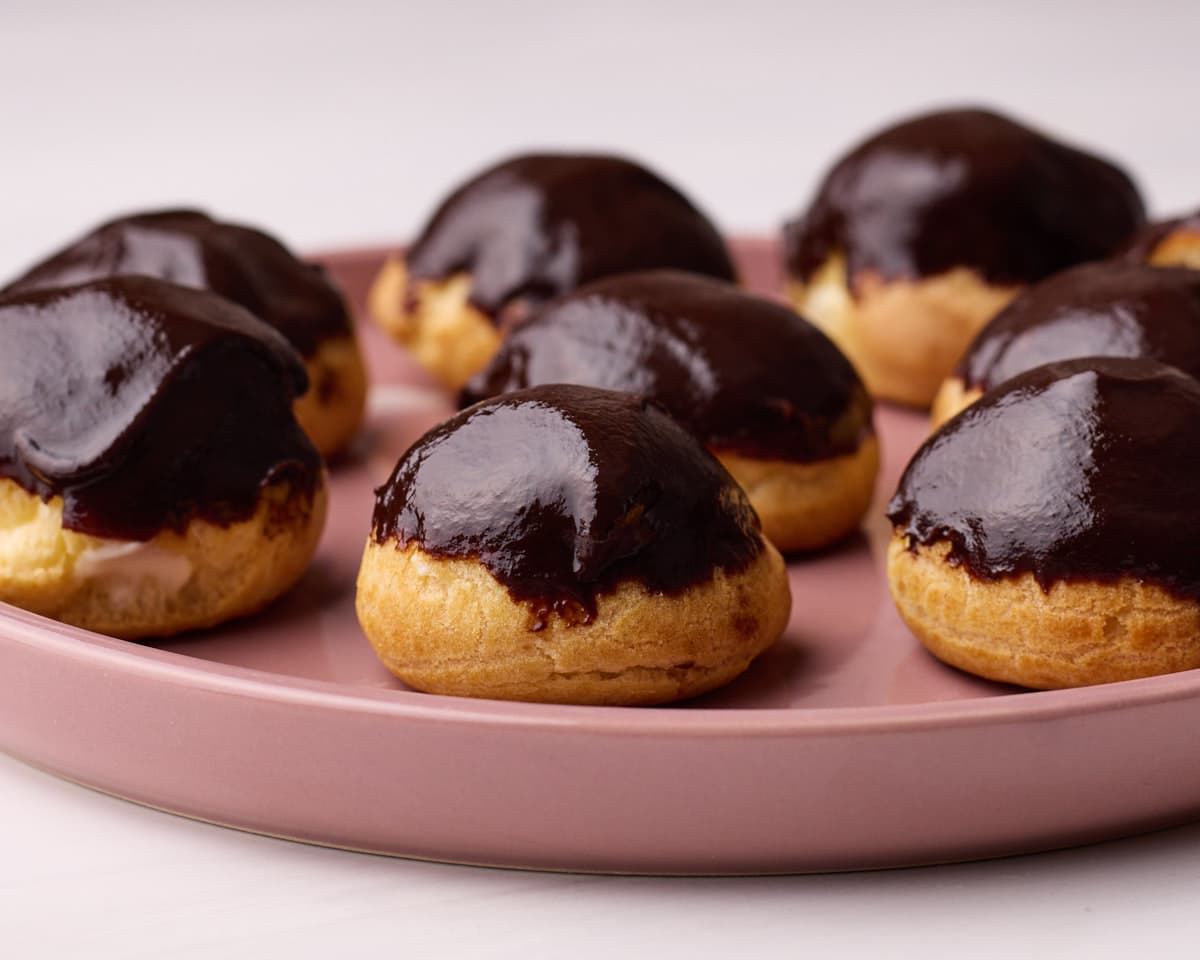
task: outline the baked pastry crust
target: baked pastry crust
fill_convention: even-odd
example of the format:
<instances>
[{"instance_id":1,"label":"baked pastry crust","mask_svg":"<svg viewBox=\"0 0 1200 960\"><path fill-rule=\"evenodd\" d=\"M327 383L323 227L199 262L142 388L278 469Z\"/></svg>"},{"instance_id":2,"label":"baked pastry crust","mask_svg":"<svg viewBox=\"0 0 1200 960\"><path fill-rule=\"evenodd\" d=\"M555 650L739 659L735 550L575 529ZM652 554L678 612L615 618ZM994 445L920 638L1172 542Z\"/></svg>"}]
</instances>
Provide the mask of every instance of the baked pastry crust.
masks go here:
<instances>
[{"instance_id":1,"label":"baked pastry crust","mask_svg":"<svg viewBox=\"0 0 1200 960\"><path fill-rule=\"evenodd\" d=\"M1176 597L1157 586L1127 576L1110 583L1090 581L1060 581L1043 590L1031 573L987 582L948 562L949 544L943 541L910 549L903 536L895 534L888 548L887 574L892 596L903 620L927 649L946 663L985 678L1038 689L1073 687L1138 678L1200 667L1200 605Z\"/></svg>"},{"instance_id":2,"label":"baked pastry crust","mask_svg":"<svg viewBox=\"0 0 1200 960\"><path fill-rule=\"evenodd\" d=\"M869 392L876 398L914 407L928 407L944 379L980 329L1022 289L1021 285L999 286L987 283L976 271L963 267L923 279L889 281L872 272L849 278L844 257L834 253L822 264L808 283L789 280L788 296L797 311L828 334L856 367Z\"/></svg>"},{"instance_id":3,"label":"baked pastry crust","mask_svg":"<svg viewBox=\"0 0 1200 960\"><path fill-rule=\"evenodd\" d=\"M788 620L791 600L784 561L769 543L746 569L730 575L717 569L712 578L675 594L655 593L630 580L597 598L597 614L588 622L553 613L545 617L529 604L516 601L478 560L437 558L414 544L369 541L366 546L358 579L357 610L360 623L385 666L409 685L430 693L512 700L582 704L647 705L693 697L727 683L746 669L752 659L780 636Z\"/></svg>"},{"instance_id":4,"label":"baked pastry crust","mask_svg":"<svg viewBox=\"0 0 1200 960\"><path fill-rule=\"evenodd\" d=\"M327 496L323 480L312 496L281 482L263 487L256 511L247 519L223 527L201 518L192 519L182 533L164 529L148 541L126 541L93 536L63 528L63 500L56 496L45 502L10 479L0 478L0 600L90 630L126 639L160 636L206 627L257 611L291 587L305 570L317 546L324 523Z\"/></svg>"},{"instance_id":5,"label":"baked pastry crust","mask_svg":"<svg viewBox=\"0 0 1200 960\"><path fill-rule=\"evenodd\" d=\"M407 267L401 256L391 255L385 262L372 284L368 297L368 313L383 329L412 352L417 361L448 387L457 390L487 364L500 346L501 336L495 324L484 314L469 303L471 280L469 274L459 273L443 280L420 280L411 291Z\"/></svg>"},{"instance_id":6,"label":"baked pastry crust","mask_svg":"<svg viewBox=\"0 0 1200 960\"><path fill-rule=\"evenodd\" d=\"M967 389L962 379L956 376L951 376L944 381L935 396L930 411L931 430L935 430L981 397L984 391L978 388Z\"/></svg>"},{"instance_id":7,"label":"baked pastry crust","mask_svg":"<svg viewBox=\"0 0 1200 960\"><path fill-rule=\"evenodd\" d=\"M309 389L294 402L293 411L297 421L319 452L327 458L343 450L359 430L365 411L368 387L367 376L357 339L352 335L322 339L313 355L305 357L305 366L309 381Z\"/></svg>"},{"instance_id":8,"label":"baked pastry crust","mask_svg":"<svg viewBox=\"0 0 1200 960\"><path fill-rule=\"evenodd\" d=\"M1146 262L1153 266L1176 266L1200 270L1200 230L1182 227L1173 231L1154 248Z\"/></svg>"},{"instance_id":9,"label":"baked pastry crust","mask_svg":"<svg viewBox=\"0 0 1200 960\"><path fill-rule=\"evenodd\" d=\"M816 549L833 543L857 529L872 500L879 463L879 445L875 434L865 436L856 452L809 463L759 459L717 450L712 452L744 490L760 519L764 535L780 550L786 552Z\"/></svg>"}]
</instances>

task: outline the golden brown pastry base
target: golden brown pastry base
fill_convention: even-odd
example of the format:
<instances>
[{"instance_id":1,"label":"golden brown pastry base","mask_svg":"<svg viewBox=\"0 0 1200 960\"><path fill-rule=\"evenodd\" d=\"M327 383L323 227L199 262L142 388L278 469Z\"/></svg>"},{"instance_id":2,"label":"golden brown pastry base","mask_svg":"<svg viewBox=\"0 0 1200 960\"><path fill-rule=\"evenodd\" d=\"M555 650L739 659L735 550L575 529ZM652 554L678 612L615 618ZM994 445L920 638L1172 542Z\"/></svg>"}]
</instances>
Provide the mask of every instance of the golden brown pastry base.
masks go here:
<instances>
[{"instance_id":1,"label":"golden brown pastry base","mask_svg":"<svg viewBox=\"0 0 1200 960\"><path fill-rule=\"evenodd\" d=\"M1160 242L1151 253L1147 261L1151 266L1176 266L1200 270L1200 232L1186 229L1177 229Z\"/></svg>"},{"instance_id":2,"label":"golden brown pastry base","mask_svg":"<svg viewBox=\"0 0 1200 960\"><path fill-rule=\"evenodd\" d=\"M56 497L45 503L9 479L0 479L0 600L76 626L127 639L165 635L210 626L258 610L288 589L301 576L314 552L324 524L326 496L323 484L314 497L293 492L286 483L264 488L257 511L248 519L225 527L194 519L182 535L166 530L144 543L95 537L62 528L62 499Z\"/></svg>"},{"instance_id":3,"label":"golden brown pastry base","mask_svg":"<svg viewBox=\"0 0 1200 960\"><path fill-rule=\"evenodd\" d=\"M410 304L409 278L404 261L396 255L387 259L373 283L368 296L368 312L381 327L410 350L419 363L450 388L458 389L490 361L500 346L501 336L495 324L468 302L472 278L463 272L444 280L418 282Z\"/></svg>"},{"instance_id":4,"label":"golden brown pastry base","mask_svg":"<svg viewBox=\"0 0 1200 960\"><path fill-rule=\"evenodd\" d=\"M1092 685L1185 670L1200 666L1200 605L1180 599L1153 585L1128 578L1109 584L1094 582L1059 582L1044 592L1031 574L994 581L980 581L945 559L950 545L942 543L909 551L902 536L896 535L888 548L888 577L892 596L905 623L935 656L953 666L988 679L1041 689Z\"/></svg>"},{"instance_id":5,"label":"golden brown pastry base","mask_svg":"<svg viewBox=\"0 0 1200 960\"><path fill-rule=\"evenodd\" d=\"M944 380L933 401L930 414L931 430L935 430L943 424L971 405L982 396L984 391L978 388L967 389L960 378L952 376Z\"/></svg>"},{"instance_id":6,"label":"golden brown pastry base","mask_svg":"<svg viewBox=\"0 0 1200 960\"><path fill-rule=\"evenodd\" d=\"M878 438L872 435L865 438L855 453L810 463L757 459L720 451L713 452L746 493L760 519L764 535L782 552L816 549L834 543L857 528L870 505L879 464Z\"/></svg>"},{"instance_id":7,"label":"golden brown pastry base","mask_svg":"<svg viewBox=\"0 0 1200 960\"><path fill-rule=\"evenodd\" d=\"M783 560L770 544L744 572L730 575L721 574L678 595L655 595L632 581L599 598L597 615L591 623L573 624L553 614L542 630L532 630L536 615L528 605L514 601L479 561L435 558L415 545L368 542L360 569L356 604L359 621L384 665L412 687L432 693L511 700L583 704L640 705L663 703L701 694L732 680L781 635L790 613L790 592Z\"/></svg>"},{"instance_id":8,"label":"golden brown pastry base","mask_svg":"<svg viewBox=\"0 0 1200 960\"><path fill-rule=\"evenodd\" d=\"M367 375L356 338L352 335L327 338L319 344L315 353L304 359L310 385L306 393L296 400L293 408L296 419L319 452L327 458L342 450L356 434L364 415L367 393Z\"/></svg>"},{"instance_id":9,"label":"golden brown pastry base","mask_svg":"<svg viewBox=\"0 0 1200 960\"><path fill-rule=\"evenodd\" d=\"M832 255L807 284L791 280L788 293L795 309L829 335L855 365L869 392L876 398L916 407L928 407L943 379L948 376L975 335L1021 288L989 285L972 270L961 267L926 279L887 281L872 272L855 277L852 295L843 256Z\"/></svg>"}]
</instances>

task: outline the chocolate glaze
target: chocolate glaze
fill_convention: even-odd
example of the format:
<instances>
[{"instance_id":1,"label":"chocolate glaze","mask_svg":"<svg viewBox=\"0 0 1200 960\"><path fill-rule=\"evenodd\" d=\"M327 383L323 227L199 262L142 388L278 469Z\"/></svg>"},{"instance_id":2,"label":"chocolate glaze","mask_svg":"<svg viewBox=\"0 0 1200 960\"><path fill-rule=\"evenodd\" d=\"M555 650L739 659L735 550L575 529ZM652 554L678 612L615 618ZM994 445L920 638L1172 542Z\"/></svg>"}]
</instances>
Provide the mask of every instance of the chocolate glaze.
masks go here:
<instances>
[{"instance_id":1,"label":"chocolate glaze","mask_svg":"<svg viewBox=\"0 0 1200 960\"><path fill-rule=\"evenodd\" d=\"M262 485L284 479L298 491L312 494L320 480L321 460L293 418L291 403L308 386L301 360L280 335L225 298L147 277L125 275L70 287L11 294L0 299L0 474L45 500L62 496L65 528L104 537L145 541L164 529L182 531L194 517L225 526L254 514Z\"/></svg>"},{"instance_id":2,"label":"chocolate glaze","mask_svg":"<svg viewBox=\"0 0 1200 960\"><path fill-rule=\"evenodd\" d=\"M1136 232L1132 238L1121 250L1119 256L1123 259L1144 263L1150 259L1158 246L1176 231L1185 231L1200 235L1200 209L1191 214L1146 224L1143 228Z\"/></svg>"},{"instance_id":3,"label":"chocolate glaze","mask_svg":"<svg viewBox=\"0 0 1200 960\"><path fill-rule=\"evenodd\" d=\"M872 428L872 403L854 369L826 336L786 306L742 292L728 283L675 271L653 271L599 280L551 303L514 328L489 366L469 382L461 396L463 406L487 397L542 384L573 383L646 395L658 403L710 448L758 457L808 462L855 451Z\"/></svg>"},{"instance_id":4,"label":"chocolate glaze","mask_svg":"<svg viewBox=\"0 0 1200 960\"><path fill-rule=\"evenodd\" d=\"M968 388L987 389L1043 363L1083 356L1145 357L1171 364L1194 376L1200 376L1200 272L1183 269L1154 268L1139 264L1100 262L1072 268L1026 290L987 324L968 349L955 372Z\"/></svg>"},{"instance_id":5,"label":"chocolate glaze","mask_svg":"<svg viewBox=\"0 0 1200 960\"><path fill-rule=\"evenodd\" d=\"M610 275L643 269L674 268L730 280L736 276L729 254L716 229L683 194L646 168L618 157L599 155L533 154L519 156L492 167L458 188L442 203L407 253L407 269L415 279L444 279L463 270L471 274L470 303L495 320L506 306L520 299L534 303L572 290L582 283Z\"/></svg>"},{"instance_id":6,"label":"chocolate glaze","mask_svg":"<svg viewBox=\"0 0 1200 960\"><path fill-rule=\"evenodd\" d=\"M378 543L415 544L437 557L479 560L515 599L532 606L535 629L544 626L552 610L574 622L590 620L596 613L596 597L632 580L655 592L677 593L711 578L716 569L737 573L763 550L756 517L738 486L709 454L664 412L642 397L572 385L553 385L508 394L470 407L425 435L401 458L388 482L377 491L372 537Z\"/></svg>"},{"instance_id":7,"label":"chocolate glaze","mask_svg":"<svg viewBox=\"0 0 1200 960\"><path fill-rule=\"evenodd\" d=\"M275 239L257 230L240 225L216 221L200 211L168 210L127 216L104 224L34 267L8 285L0 294L70 285L117 274L148 275L190 287L209 290L235 302L281 332L304 357L310 357L324 338L349 335L351 327L346 305L321 268L299 260Z\"/></svg>"},{"instance_id":8,"label":"chocolate glaze","mask_svg":"<svg viewBox=\"0 0 1200 960\"><path fill-rule=\"evenodd\" d=\"M786 255L790 274L807 282L832 253L844 253L852 285L863 272L877 273L888 280L928 277L959 267L973 268L992 284L1030 284L1068 266L1111 255L1144 220L1144 207L1134 183L1121 169L1101 159L1055 141L990 111L968 108L923 115L884 130L850 152L827 175L806 213L785 227Z\"/></svg>"},{"instance_id":9,"label":"chocolate glaze","mask_svg":"<svg viewBox=\"0 0 1200 960\"><path fill-rule=\"evenodd\" d=\"M1174 368L1143 358L1084 358L1036 367L992 391L934 433L914 455L888 508L888 517L911 546L949 542L949 560L984 582L1030 572L1044 589L1059 581L1111 582L1125 576L1154 583L1182 598L1200 601L1200 508L1193 487L1200 470L1200 383Z\"/></svg>"}]
</instances>

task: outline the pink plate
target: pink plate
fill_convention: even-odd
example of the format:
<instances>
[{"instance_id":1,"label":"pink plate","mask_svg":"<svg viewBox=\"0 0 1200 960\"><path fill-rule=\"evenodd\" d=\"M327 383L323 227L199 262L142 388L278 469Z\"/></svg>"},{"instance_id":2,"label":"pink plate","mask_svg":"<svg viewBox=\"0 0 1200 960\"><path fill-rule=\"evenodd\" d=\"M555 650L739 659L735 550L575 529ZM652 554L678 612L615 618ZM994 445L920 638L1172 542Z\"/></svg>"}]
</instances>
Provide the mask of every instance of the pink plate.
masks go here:
<instances>
[{"instance_id":1,"label":"pink plate","mask_svg":"<svg viewBox=\"0 0 1200 960\"><path fill-rule=\"evenodd\" d=\"M563 870L715 874L840 870L979 858L1070 845L1172 825L1200 811L1200 773L1191 739L1200 706L1200 675L1194 672L1073 691L1026 693L969 678L924 654L896 617L880 571L887 530L881 507L925 426L917 415L884 408L877 418L887 456L878 497L862 535L838 549L791 564L794 612L786 637L729 688L680 707L649 709L563 707L443 698L408 691L377 663L353 618L353 591L357 560L368 529L372 485L382 481L405 446L450 411L450 404L393 346L368 329L363 330L376 382L370 422L354 456L333 467L330 522L316 562L298 587L262 615L213 631L147 647L95 635L0 605L0 747L43 768L103 791L196 818L305 841L436 860ZM381 257L378 251L331 255L324 260L358 303ZM739 244L746 277L761 289L779 289L774 252L765 242Z\"/></svg>"}]
</instances>

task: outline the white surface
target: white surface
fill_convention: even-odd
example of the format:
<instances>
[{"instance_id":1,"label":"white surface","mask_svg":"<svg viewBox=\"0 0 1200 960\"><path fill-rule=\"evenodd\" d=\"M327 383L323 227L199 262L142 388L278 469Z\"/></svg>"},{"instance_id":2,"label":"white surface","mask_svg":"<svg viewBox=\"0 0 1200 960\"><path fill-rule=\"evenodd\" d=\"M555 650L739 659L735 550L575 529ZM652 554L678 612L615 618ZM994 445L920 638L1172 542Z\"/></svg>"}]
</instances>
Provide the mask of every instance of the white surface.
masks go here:
<instances>
[{"instance_id":1,"label":"white surface","mask_svg":"<svg viewBox=\"0 0 1200 960\"><path fill-rule=\"evenodd\" d=\"M1124 160L1160 212L1200 204L1200 132L1191 113L1200 4L1010 1L990 8L966 2L784 4L745 1L711 13L697 4L609 3L587 12L569 3L322 3L64 4L0 0L0 114L5 182L0 188L0 278L110 214L142 206L188 202L269 227L300 248L404 237L452 181L500 153L530 145L600 146L638 154L674 179L729 228L770 229L802 204L831 156L887 117L937 103L987 101ZM413 957L818 956L1195 956L1195 904L1200 897L1200 826L1069 852L962 866L827 877L719 880L668 880L538 875L414 863L312 848L196 824L88 792L0 757L0 956L243 957L361 955L368 947Z\"/></svg>"},{"instance_id":2,"label":"white surface","mask_svg":"<svg viewBox=\"0 0 1200 960\"><path fill-rule=\"evenodd\" d=\"M0 941L10 957L234 958L363 956L370 947L388 951L384 956L490 958L658 958L812 956L1005 958L1043 956L1088 958L1195 954L1196 897L1200 889L1200 826L1052 854L954 866L812 877L672 879L537 874L412 862L301 845L196 823L91 793L0 756L0 823L5 823L5 880L0 883Z\"/></svg>"},{"instance_id":3,"label":"white surface","mask_svg":"<svg viewBox=\"0 0 1200 960\"><path fill-rule=\"evenodd\" d=\"M188 202L269 226L301 247L394 238L411 233L448 185L506 151L537 145L601 146L638 155L675 179L729 229L771 229L801 207L830 158L885 119L938 103L989 102L1121 159L1133 169L1158 210L1200 204L1196 167L1198 137L1191 108L1200 8L1193 0L1010 0L990 6L959 0L813 4L745 0L708 13L694 0L660 3L613 0L586 11L567 0L397 3L213 0L193 4L0 0L0 121L4 145L0 277L114 212L146 205Z\"/></svg>"}]
</instances>

